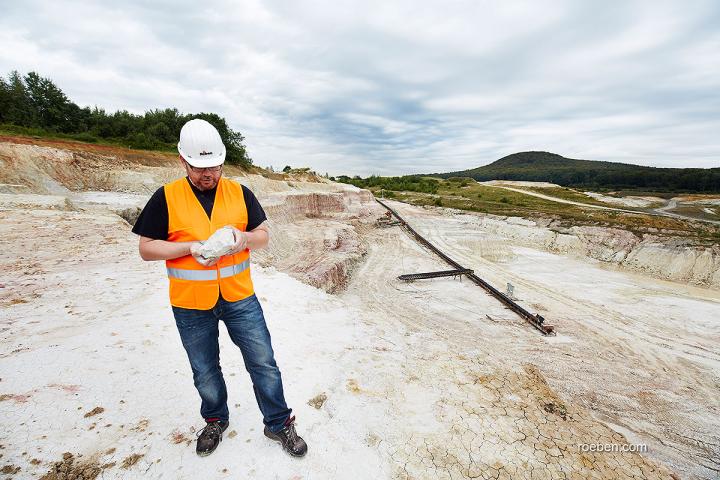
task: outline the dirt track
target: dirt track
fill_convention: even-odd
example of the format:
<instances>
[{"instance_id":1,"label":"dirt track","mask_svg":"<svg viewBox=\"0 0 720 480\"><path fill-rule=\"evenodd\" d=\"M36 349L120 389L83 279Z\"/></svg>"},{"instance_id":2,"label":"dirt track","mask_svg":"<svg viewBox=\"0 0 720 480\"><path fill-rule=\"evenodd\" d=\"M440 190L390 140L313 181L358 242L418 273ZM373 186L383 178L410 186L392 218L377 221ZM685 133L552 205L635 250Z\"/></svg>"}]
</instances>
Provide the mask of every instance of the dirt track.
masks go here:
<instances>
[{"instance_id":1,"label":"dirt track","mask_svg":"<svg viewBox=\"0 0 720 480\"><path fill-rule=\"evenodd\" d=\"M597 209L634 214L640 214L638 211L608 206L597 205L564 199L521 188L516 188L497 182L492 181L490 182L477 182L487 186L503 189L559 203L567 204L586 208ZM707 219L677 214L669 211L677 207L677 200L671 200L663 207L641 213L645 215L650 215L663 216L687 220L698 221L718 225L720 225L720 221L711 220Z\"/></svg>"}]
</instances>

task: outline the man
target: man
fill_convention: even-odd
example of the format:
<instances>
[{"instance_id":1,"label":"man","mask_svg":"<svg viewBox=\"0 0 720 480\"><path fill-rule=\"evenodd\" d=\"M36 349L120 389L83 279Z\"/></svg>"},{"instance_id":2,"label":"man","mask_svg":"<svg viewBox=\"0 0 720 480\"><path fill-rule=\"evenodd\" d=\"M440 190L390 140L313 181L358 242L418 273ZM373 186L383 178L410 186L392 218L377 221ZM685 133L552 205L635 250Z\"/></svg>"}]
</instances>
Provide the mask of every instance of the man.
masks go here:
<instances>
[{"instance_id":1,"label":"man","mask_svg":"<svg viewBox=\"0 0 720 480\"><path fill-rule=\"evenodd\" d=\"M194 119L183 125L178 146L180 160L188 176L165 185L156 191L141 213L133 229L139 236L139 255L146 261L165 260L169 279L170 302L181 340L189 358L195 386L201 398L201 413L207 424L199 433L195 452L202 456L209 455L217 448L229 423L226 388L219 361L218 327L220 319L224 322L232 341L240 348L246 369L250 375L257 403L263 416L264 435L282 444L283 449L293 456L304 456L308 445L296 434L293 417L285 402L280 370L276 365L270 337L259 301L255 295L249 269L249 254L251 250L267 247L269 239L265 213L250 189L221 176L226 151L219 134L212 125L202 119ZM228 254L217 259L207 259L199 253L199 247L212 233L227 225L232 226L235 242Z\"/></svg>"}]
</instances>

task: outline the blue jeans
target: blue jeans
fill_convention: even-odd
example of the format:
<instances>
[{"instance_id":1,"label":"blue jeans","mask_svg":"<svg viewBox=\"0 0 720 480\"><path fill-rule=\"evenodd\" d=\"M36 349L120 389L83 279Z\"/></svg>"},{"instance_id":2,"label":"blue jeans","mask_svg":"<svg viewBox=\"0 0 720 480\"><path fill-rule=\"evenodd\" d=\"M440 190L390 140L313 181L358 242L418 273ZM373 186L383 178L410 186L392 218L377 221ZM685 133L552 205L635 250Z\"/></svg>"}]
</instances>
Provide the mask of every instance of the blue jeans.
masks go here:
<instances>
[{"instance_id":1,"label":"blue jeans","mask_svg":"<svg viewBox=\"0 0 720 480\"><path fill-rule=\"evenodd\" d=\"M182 343L187 353L193 373L194 384L201 398L201 414L206 420L215 418L225 421L229 419L226 385L221 370L219 355L219 320L224 321L231 340L240 348L246 369L250 375L257 403L262 414L264 423L274 434L282 429L291 412L285 402L280 369L276 365L270 334L267 328L262 308L254 293L249 297L232 303L220 297L216 305L211 310L192 310L173 306L172 308Z\"/></svg>"}]
</instances>

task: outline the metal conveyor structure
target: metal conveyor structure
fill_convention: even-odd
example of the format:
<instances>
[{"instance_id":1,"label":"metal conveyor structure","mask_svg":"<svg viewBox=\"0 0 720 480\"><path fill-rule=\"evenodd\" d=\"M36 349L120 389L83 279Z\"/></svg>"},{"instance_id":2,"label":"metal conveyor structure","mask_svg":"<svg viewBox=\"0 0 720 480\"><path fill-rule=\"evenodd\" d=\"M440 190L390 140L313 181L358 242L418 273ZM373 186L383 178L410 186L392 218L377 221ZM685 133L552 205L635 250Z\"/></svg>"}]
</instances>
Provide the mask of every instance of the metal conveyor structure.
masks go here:
<instances>
[{"instance_id":1,"label":"metal conveyor structure","mask_svg":"<svg viewBox=\"0 0 720 480\"><path fill-rule=\"evenodd\" d=\"M436 276L448 276L446 272L468 271L471 273L461 273L468 277L471 281L479 286L497 299L507 307L524 319L544 335L555 335L554 325L546 324L544 318L538 314L533 314L529 312L509 297L473 273L473 271L462 266L444 253L417 232L401 217L391 208L379 199L375 198L377 202L389 211L400 223L418 242L432 251L455 269L455 271L422 273L418 274L409 274L410 276L419 275L432 275L442 273L444 274ZM435 278L433 277L420 277L412 279L427 278ZM403 278L403 280L413 280L407 279Z\"/></svg>"},{"instance_id":2,"label":"metal conveyor structure","mask_svg":"<svg viewBox=\"0 0 720 480\"><path fill-rule=\"evenodd\" d=\"M410 281L451 276L453 277L472 274L474 270L468 269L463 269L461 270L452 270L429 272L420 273L412 274L405 274L398 276L398 279L406 281Z\"/></svg>"}]
</instances>

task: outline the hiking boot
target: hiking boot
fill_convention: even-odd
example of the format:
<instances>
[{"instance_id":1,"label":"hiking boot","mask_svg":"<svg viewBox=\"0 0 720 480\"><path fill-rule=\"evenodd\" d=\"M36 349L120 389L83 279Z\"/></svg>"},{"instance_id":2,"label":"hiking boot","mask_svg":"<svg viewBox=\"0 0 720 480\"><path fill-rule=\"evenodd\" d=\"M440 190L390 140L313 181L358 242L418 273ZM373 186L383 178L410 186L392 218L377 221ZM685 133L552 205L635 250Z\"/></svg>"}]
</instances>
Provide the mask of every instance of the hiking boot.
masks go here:
<instances>
[{"instance_id":1,"label":"hiking boot","mask_svg":"<svg viewBox=\"0 0 720 480\"><path fill-rule=\"evenodd\" d=\"M286 452L295 457L301 457L305 455L307 451L307 444L302 438L297 435L294 424L295 416L292 416L285 421L283 429L276 433L274 433L265 425L264 432L265 436L280 443Z\"/></svg>"},{"instance_id":2,"label":"hiking boot","mask_svg":"<svg viewBox=\"0 0 720 480\"><path fill-rule=\"evenodd\" d=\"M205 427L197 433L197 440L196 453L201 456L206 456L211 454L217 447L222 440L222 435L229 425L228 421L215 420L211 421L208 421Z\"/></svg>"}]
</instances>

